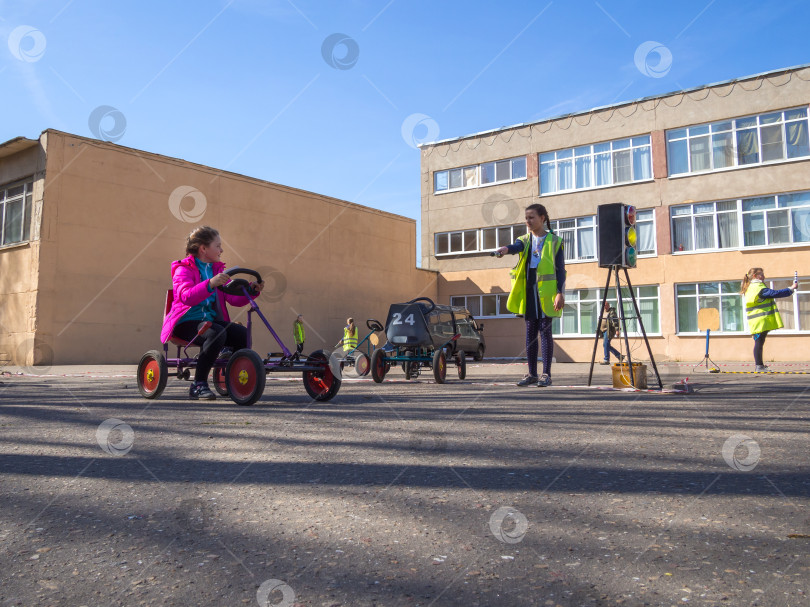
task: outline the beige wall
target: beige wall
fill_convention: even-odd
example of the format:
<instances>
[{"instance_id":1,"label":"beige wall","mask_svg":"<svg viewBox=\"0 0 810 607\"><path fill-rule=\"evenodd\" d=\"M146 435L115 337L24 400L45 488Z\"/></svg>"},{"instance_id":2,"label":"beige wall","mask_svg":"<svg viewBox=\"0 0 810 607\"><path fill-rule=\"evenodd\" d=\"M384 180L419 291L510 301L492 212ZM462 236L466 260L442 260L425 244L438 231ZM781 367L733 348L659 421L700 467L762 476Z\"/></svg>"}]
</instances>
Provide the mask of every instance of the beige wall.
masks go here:
<instances>
[{"instance_id":1,"label":"beige wall","mask_svg":"<svg viewBox=\"0 0 810 607\"><path fill-rule=\"evenodd\" d=\"M184 256L185 238L194 227L207 224L221 230L226 265L256 268L266 277L267 287L259 301L263 312L288 346L292 343L292 323L297 313L304 314L307 325L307 351L334 345L341 337L346 317L352 315L364 327L366 317L384 318L390 303L418 296L436 297L436 273L415 268L415 221L351 203L178 160L59 132L47 131L47 159L39 273L38 337L53 350L53 363L133 363L147 350L158 347L165 292L170 286L170 261ZM179 186L192 186L205 196L204 216L187 223L172 214L168 199ZM254 327L254 348L261 353L279 350L263 326ZM195 205L190 197L180 207L187 212Z\"/></svg>"},{"instance_id":2,"label":"beige wall","mask_svg":"<svg viewBox=\"0 0 810 607\"><path fill-rule=\"evenodd\" d=\"M446 303L452 295L509 292L508 270L517 258L494 259L487 254L434 257L434 233L522 222L524 207L536 201L546 206L552 219L594 215L599 205L618 201L655 209L658 257L641 259L629 275L634 285L660 285L661 335L650 339L654 354L662 359L701 360L705 347L704 337L677 337L674 283L741 279L750 266L763 266L770 277L792 277L794 269L810 277L810 246L695 254L671 254L669 206L687 201L710 201L810 189L810 159L668 179L664 130L672 128L810 104L810 68L686 93L680 93L567 117L423 147L421 171L422 195L422 266L440 271L439 298ZM643 183L539 197L537 155L542 152L645 134L652 134L654 179ZM517 156L527 157L527 180L517 182L433 195L433 172ZM522 319L484 319L488 355L513 357L523 352L525 337ZM806 359L810 354L810 342L805 335L773 334L766 345L766 357L778 360ZM715 335L709 353L720 360L751 360L751 337ZM566 289L604 287L607 270L590 263L569 263ZM556 340L556 356L562 360L590 361L593 339L562 337Z\"/></svg>"},{"instance_id":3,"label":"beige wall","mask_svg":"<svg viewBox=\"0 0 810 607\"><path fill-rule=\"evenodd\" d=\"M41 356L48 356L47 346L36 339L37 324L36 319L39 246L37 229L41 208L43 179L45 166L44 148L36 141L27 141L0 151L0 184L5 185L32 179L34 183L34 192L32 204L31 242L7 247L0 249L0 364L16 363L29 364L33 361L35 351ZM14 151L23 145L28 147Z\"/></svg>"}]
</instances>

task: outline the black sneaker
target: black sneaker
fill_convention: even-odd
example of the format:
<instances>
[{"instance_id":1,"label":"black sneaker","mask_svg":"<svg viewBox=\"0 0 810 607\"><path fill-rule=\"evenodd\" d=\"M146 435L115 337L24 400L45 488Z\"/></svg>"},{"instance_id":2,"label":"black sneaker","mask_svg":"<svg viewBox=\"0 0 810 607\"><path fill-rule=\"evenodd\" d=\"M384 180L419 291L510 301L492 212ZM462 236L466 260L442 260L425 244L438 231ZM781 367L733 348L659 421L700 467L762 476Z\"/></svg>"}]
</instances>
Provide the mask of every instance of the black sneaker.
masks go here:
<instances>
[{"instance_id":1,"label":"black sneaker","mask_svg":"<svg viewBox=\"0 0 810 607\"><path fill-rule=\"evenodd\" d=\"M552 385L552 381L550 376L546 374L542 374L535 384L539 387L547 387Z\"/></svg>"},{"instance_id":2,"label":"black sneaker","mask_svg":"<svg viewBox=\"0 0 810 607\"><path fill-rule=\"evenodd\" d=\"M537 383L538 379L537 376L527 375L515 385L520 386L529 386Z\"/></svg>"},{"instance_id":3,"label":"black sneaker","mask_svg":"<svg viewBox=\"0 0 810 607\"><path fill-rule=\"evenodd\" d=\"M215 400L216 398L215 394L210 389L206 383L199 384L193 383L190 388L189 395L190 400Z\"/></svg>"}]
</instances>

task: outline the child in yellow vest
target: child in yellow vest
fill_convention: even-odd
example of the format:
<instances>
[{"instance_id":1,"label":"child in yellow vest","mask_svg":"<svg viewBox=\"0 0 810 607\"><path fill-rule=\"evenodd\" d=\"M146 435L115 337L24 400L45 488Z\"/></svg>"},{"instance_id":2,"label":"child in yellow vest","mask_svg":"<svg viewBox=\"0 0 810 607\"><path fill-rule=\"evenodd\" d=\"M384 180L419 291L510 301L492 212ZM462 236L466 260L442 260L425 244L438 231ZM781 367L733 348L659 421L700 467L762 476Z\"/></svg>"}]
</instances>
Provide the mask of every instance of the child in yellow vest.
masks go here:
<instances>
[{"instance_id":1,"label":"child in yellow vest","mask_svg":"<svg viewBox=\"0 0 810 607\"><path fill-rule=\"evenodd\" d=\"M777 290L767 288L764 282L765 276L762 268L751 268L743 279L741 291L744 297L747 318L750 332L755 340L754 350L755 372L768 372L769 368L763 364L763 353L764 343L769 331L783 327L784 325L775 303L774 298L790 297L798 287L796 280L789 288Z\"/></svg>"}]
</instances>

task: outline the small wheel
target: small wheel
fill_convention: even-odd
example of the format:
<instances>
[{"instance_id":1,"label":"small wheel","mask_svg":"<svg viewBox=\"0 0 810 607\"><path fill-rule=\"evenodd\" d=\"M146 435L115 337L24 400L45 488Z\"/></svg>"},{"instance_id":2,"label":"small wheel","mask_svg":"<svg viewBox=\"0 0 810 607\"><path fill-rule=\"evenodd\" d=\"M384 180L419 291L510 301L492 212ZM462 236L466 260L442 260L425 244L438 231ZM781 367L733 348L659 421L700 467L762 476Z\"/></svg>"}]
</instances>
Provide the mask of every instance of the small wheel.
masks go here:
<instances>
[{"instance_id":1,"label":"small wheel","mask_svg":"<svg viewBox=\"0 0 810 607\"><path fill-rule=\"evenodd\" d=\"M368 356L363 353L359 352L355 352L355 371L358 376L365 376L369 374L370 368L370 361Z\"/></svg>"},{"instance_id":2,"label":"small wheel","mask_svg":"<svg viewBox=\"0 0 810 607\"><path fill-rule=\"evenodd\" d=\"M443 349L439 349L434 353L432 361L433 371L434 377L437 383L441 384L445 383L447 367L446 360L446 355Z\"/></svg>"},{"instance_id":3,"label":"small wheel","mask_svg":"<svg viewBox=\"0 0 810 607\"><path fill-rule=\"evenodd\" d=\"M376 383L382 383L386 374L390 368L389 364L386 360L386 354L381 348L372 353L370 364L372 377Z\"/></svg>"},{"instance_id":4,"label":"small wheel","mask_svg":"<svg viewBox=\"0 0 810 607\"><path fill-rule=\"evenodd\" d=\"M484 346L480 344L473 356L473 357L475 361L480 361L483 359L484 355Z\"/></svg>"},{"instance_id":5,"label":"small wheel","mask_svg":"<svg viewBox=\"0 0 810 607\"><path fill-rule=\"evenodd\" d=\"M412 363L409 361L404 361L403 364L403 369L405 374L405 378L406 380L410 380L412 376Z\"/></svg>"},{"instance_id":6,"label":"small wheel","mask_svg":"<svg viewBox=\"0 0 810 607\"><path fill-rule=\"evenodd\" d=\"M466 355L465 351L461 350L457 353L456 362L459 380L464 380L466 377Z\"/></svg>"},{"instance_id":7,"label":"small wheel","mask_svg":"<svg viewBox=\"0 0 810 607\"><path fill-rule=\"evenodd\" d=\"M168 376L168 369L165 357L162 352L155 350L151 350L142 356L138 365L137 378L138 388L142 396L148 399L158 398L165 388Z\"/></svg>"},{"instance_id":8,"label":"small wheel","mask_svg":"<svg viewBox=\"0 0 810 607\"><path fill-rule=\"evenodd\" d=\"M303 382L306 390L310 397L317 401L329 401L336 395L340 388L342 380L333 374L329 357L323 350L319 350L312 353L307 359L307 363L316 363L323 366L321 371L303 371Z\"/></svg>"},{"instance_id":9,"label":"small wheel","mask_svg":"<svg viewBox=\"0 0 810 607\"><path fill-rule=\"evenodd\" d=\"M178 377L183 380L188 381L191 379L191 370L189 369L183 369L180 373L179 371Z\"/></svg>"},{"instance_id":10,"label":"small wheel","mask_svg":"<svg viewBox=\"0 0 810 607\"><path fill-rule=\"evenodd\" d=\"M215 367L213 370L213 381L214 387L217 393L222 396L229 396L226 380L225 368L221 367Z\"/></svg>"},{"instance_id":11,"label":"small wheel","mask_svg":"<svg viewBox=\"0 0 810 607\"><path fill-rule=\"evenodd\" d=\"M252 405L262 396L266 381L266 371L262 360L255 351L246 348L237 351L229 359L225 371L225 382L227 393L236 404L244 406Z\"/></svg>"}]
</instances>

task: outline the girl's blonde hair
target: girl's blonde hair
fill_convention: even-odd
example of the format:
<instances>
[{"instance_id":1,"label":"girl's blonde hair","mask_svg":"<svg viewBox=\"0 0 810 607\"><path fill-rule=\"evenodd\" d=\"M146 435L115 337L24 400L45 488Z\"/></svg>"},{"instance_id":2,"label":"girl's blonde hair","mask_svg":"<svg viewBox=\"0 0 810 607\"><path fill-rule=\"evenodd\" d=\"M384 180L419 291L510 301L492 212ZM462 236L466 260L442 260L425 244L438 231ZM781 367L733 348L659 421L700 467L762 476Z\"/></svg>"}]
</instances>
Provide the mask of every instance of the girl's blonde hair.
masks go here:
<instances>
[{"instance_id":1,"label":"girl's blonde hair","mask_svg":"<svg viewBox=\"0 0 810 607\"><path fill-rule=\"evenodd\" d=\"M353 335L355 328L355 326L354 319L351 317L347 319L347 321L350 334L351 335Z\"/></svg>"},{"instance_id":2,"label":"girl's blonde hair","mask_svg":"<svg viewBox=\"0 0 810 607\"><path fill-rule=\"evenodd\" d=\"M199 251L200 246L208 246L219 236L219 232L215 229L209 226L201 226L192 231L187 238L186 249L186 254L196 255Z\"/></svg>"},{"instance_id":3,"label":"girl's blonde hair","mask_svg":"<svg viewBox=\"0 0 810 607\"><path fill-rule=\"evenodd\" d=\"M746 292L750 284L755 277L757 273L764 272L763 268L759 267L751 267L745 276L742 281L741 289L740 293L744 295Z\"/></svg>"}]
</instances>

